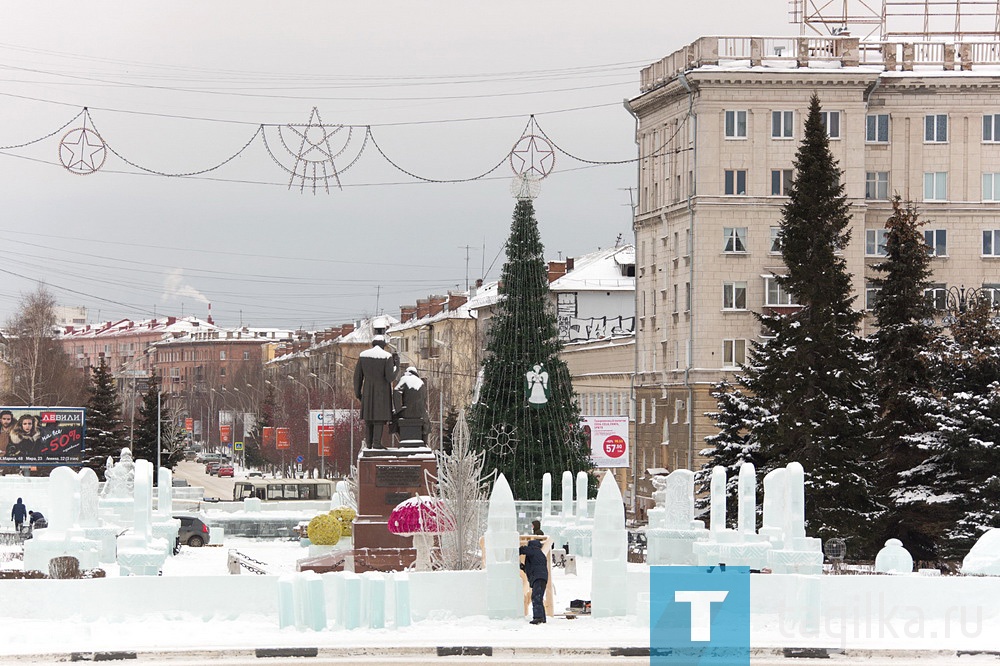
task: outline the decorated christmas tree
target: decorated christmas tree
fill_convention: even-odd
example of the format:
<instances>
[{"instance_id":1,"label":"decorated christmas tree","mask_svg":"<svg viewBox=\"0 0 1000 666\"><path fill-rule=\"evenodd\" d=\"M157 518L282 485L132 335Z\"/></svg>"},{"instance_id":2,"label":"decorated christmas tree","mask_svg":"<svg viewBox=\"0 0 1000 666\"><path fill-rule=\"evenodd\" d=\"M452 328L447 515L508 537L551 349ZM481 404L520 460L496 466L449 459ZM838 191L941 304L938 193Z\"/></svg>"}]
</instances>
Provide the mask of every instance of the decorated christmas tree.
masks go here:
<instances>
[{"instance_id":1,"label":"decorated christmas tree","mask_svg":"<svg viewBox=\"0 0 1000 666\"><path fill-rule=\"evenodd\" d=\"M485 470L497 469L507 477L516 499L539 499L541 495L541 476L548 471L557 476L567 470L573 473L591 469L588 445L581 426L579 407L566 364L558 357L561 349L548 283L547 269L531 199L520 198L515 208L499 290L500 298L488 332L486 358L477 402L470 409L469 421L472 448L486 452Z\"/></svg>"}]
</instances>

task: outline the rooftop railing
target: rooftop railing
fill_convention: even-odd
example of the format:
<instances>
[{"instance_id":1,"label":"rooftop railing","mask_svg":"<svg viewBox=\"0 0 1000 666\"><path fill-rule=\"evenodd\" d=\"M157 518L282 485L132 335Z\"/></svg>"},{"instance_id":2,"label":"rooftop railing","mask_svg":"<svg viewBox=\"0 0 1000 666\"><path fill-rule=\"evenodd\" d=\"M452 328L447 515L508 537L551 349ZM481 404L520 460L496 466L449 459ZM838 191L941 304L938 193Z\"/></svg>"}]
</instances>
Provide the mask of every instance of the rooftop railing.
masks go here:
<instances>
[{"instance_id":1,"label":"rooftop railing","mask_svg":"<svg viewBox=\"0 0 1000 666\"><path fill-rule=\"evenodd\" d=\"M880 67L885 71L912 71L915 67L968 71L984 67L1000 65L1000 40L955 43L937 42L870 42L847 36L817 37L813 36L783 37L711 36L703 37L641 70L641 91L645 93L666 84L680 73L704 66L745 67L774 67L799 68L814 66L828 68L835 66L845 67L872 66Z\"/></svg>"}]
</instances>

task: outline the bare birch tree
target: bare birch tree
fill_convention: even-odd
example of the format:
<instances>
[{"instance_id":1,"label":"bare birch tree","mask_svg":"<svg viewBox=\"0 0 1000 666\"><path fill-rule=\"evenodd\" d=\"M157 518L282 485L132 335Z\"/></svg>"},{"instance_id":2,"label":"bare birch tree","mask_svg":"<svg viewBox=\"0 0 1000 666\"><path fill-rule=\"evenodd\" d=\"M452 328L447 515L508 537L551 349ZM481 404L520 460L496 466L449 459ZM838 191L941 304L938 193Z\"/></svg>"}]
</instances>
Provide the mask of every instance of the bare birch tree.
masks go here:
<instances>
[{"instance_id":1,"label":"bare birch tree","mask_svg":"<svg viewBox=\"0 0 1000 666\"><path fill-rule=\"evenodd\" d=\"M55 299L51 292L40 283L34 291L21 295L18 309L6 324L6 350L11 378L9 390L3 396L3 402L10 404L46 406L51 405L82 405L85 382L82 373L72 365L71 361L55 338Z\"/></svg>"}]
</instances>

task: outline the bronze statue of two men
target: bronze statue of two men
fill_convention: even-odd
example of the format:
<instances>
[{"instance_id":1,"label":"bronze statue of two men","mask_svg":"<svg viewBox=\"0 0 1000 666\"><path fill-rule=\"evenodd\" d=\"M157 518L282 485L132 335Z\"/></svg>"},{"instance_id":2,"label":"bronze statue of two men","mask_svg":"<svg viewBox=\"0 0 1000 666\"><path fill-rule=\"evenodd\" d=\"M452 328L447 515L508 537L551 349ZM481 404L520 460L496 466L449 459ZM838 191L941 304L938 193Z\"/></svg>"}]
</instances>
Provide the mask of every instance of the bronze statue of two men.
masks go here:
<instances>
[{"instance_id":1,"label":"bronze statue of two men","mask_svg":"<svg viewBox=\"0 0 1000 666\"><path fill-rule=\"evenodd\" d=\"M365 443L368 448L385 448L382 444L382 437L386 424L397 420L411 422L416 419L423 424L421 439L425 443L429 425L426 406L426 385L417 377L415 368L410 368L394 389L393 384L398 376L400 365L398 352L386 350L387 340L383 335L375 335L370 348L360 353L354 375L354 394L361 404L361 417L365 421L366 431Z\"/></svg>"}]
</instances>

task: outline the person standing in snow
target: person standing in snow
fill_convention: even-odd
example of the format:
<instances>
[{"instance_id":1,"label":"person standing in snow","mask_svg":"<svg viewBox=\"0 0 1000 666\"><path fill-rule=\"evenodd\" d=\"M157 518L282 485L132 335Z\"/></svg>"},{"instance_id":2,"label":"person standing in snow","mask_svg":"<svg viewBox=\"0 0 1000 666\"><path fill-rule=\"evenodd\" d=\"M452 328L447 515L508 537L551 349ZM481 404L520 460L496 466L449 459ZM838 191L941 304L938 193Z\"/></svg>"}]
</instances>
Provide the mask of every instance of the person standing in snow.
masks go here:
<instances>
[{"instance_id":1,"label":"person standing in snow","mask_svg":"<svg viewBox=\"0 0 1000 666\"><path fill-rule=\"evenodd\" d=\"M386 339L381 335L375 335L372 340L372 347L360 353L354 375L354 392L361 405L361 415L366 425L366 442L368 448L384 448L381 443L385 423L392 421L392 383L396 380L399 364L398 354L391 353L385 349Z\"/></svg>"},{"instance_id":2,"label":"person standing in snow","mask_svg":"<svg viewBox=\"0 0 1000 666\"><path fill-rule=\"evenodd\" d=\"M546 615L544 605L544 596L548 580L548 569L546 556L542 549L541 541L537 539L530 539L526 546L519 547L519 553L524 556L524 561L521 567L527 577L531 590L532 612L533 618L529 624L546 623Z\"/></svg>"},{"instance_id":3,"label":"person standing in snow","mask_svg":"<svg viewBox=\"0 0 1000 666\"><path fill-rule=\"evenodd\" d=\"M22 498L18 496L16 503L12 506L11 519L14 522L16 531L20 532L26 518L27 514L26 506L22 503Z\"/></svg>"}]
</instances>

